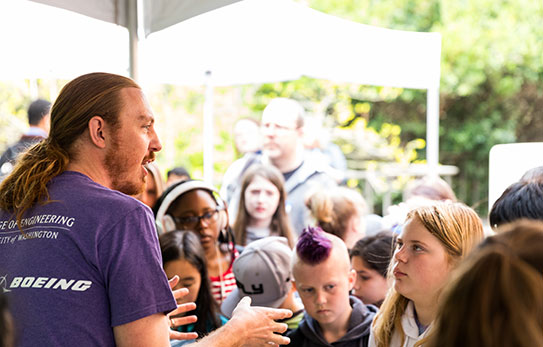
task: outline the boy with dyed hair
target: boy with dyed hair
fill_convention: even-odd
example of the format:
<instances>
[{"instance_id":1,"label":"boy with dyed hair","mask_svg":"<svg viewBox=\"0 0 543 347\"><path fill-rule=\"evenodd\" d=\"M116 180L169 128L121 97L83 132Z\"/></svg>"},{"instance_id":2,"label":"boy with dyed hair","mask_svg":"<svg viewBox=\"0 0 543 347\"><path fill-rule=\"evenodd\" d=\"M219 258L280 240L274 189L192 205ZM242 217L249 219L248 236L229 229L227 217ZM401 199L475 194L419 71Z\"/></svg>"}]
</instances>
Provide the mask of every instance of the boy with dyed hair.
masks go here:
<instances>
[{"instance_id":1,"label":"boy with dyed hair","mask_svg":"<svg viewBox=\"0 0 543 347\"><path fill-rule=\"evenodd\" d=\"M357 275L351 268L347 247L341 239L331 234L325 233L319 227L313 228L309 227L303 231L298 241L292 260L292 271L294 279L294 284L301 298L305 308L305 316L298 328L288 335L293 346L329 346L352 347L367 347L372 320L377 310L374 306L366 305L354 296L349 296L349 292L353 287Z\"/></svg>"}]
</instances>

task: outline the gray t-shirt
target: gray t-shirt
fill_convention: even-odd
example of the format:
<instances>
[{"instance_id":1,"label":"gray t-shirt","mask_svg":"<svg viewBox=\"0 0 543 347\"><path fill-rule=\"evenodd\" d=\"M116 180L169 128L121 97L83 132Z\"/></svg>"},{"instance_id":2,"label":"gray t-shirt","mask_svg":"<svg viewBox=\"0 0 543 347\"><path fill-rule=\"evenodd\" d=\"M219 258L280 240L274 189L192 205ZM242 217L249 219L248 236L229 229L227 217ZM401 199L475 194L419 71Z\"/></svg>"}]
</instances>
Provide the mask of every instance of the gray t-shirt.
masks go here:
<instances>
[{"instance_id":1,"label":"gray t-shirt","mask_svg":"<svg viewBox=\"0 0 543 347\"><path fill-rule=\"evenodd\" d=\"M159 312L169 312L177 307L162 267L162 261L151 210L135 199L97 184L85 175L74 172L64 172L49 183L48 189L52 202L44 205L38 204L26 213L22 221L25 234L33 238L25 239L17 227L11 213L0 210L0 289L5 291L16 324L19 346L115 346L112 327L128 323Z\"/></svg>"},{"instance_id":2,"label":"gray t-shirt","mask_svg":"<svg viewBox=\"0 0 543 347\"><path fill-rule=\"evenodd\" d=\"M246 244L248 244L252 242L269 236L275 235L278 233L271 233L270 229L268 228L261 228L247 227L246 230Z\"/></svg>"}]
</instances>

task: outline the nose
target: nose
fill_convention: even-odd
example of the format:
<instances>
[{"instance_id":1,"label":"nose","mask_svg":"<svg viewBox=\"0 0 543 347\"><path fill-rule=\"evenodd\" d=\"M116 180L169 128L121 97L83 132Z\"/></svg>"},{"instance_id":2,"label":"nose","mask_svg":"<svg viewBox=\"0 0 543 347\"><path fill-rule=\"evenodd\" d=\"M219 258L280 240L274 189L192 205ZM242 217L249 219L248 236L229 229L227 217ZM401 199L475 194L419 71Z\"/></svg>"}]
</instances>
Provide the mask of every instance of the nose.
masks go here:
<instances>
[{"instance_id":1,"label":"nose","mask_svg":"<svg viewBox=\"0 0 543 347\"><path fill-rule=\"evenodd\" d=\"M257 201L260 202L266 201L265 200L265 194L264 192L260 192L257 197Z\"/></svg>"},{"instance_id":2,"label":"nose","mask_svg":"<svg viewBox=\"0 0 543 347\"><path fill-rule=\"evenodd\" d=\"M353 290L356 291L358 291L360 288L361 281L358 275L357 276L355 282L353 286Z\"/></svg>"},{"instance_id":3,"label":"nose","mask_svg":"<svg viewBox=\"0 0 543 347\"><path fill-rule=\"evenodd\" d=\"M317 291L316 296L316 304L319 306L321 306L325 304L326 302L326 293L325 295L324 291Z\"/></svg>"},{"instance_id":4,"label":"nose","mask_svg":"<svg viewBox=\"0 0 543 347\"><path fill-rule=\"evenodd\" d=\"M394 258L399 262L405 263L407 260L406 253L405 249L404 251L405 246L400 247L402 248L397 249L394 253Z\"/></svg>"},{"instance_id":5,"label":"nose","mask_svg":"<svg viewBox=\"0 0 543 347\"><path fill-rule=\"evenodd\" d=\"M158 152L162 149L162 145L158 136L156 132L153 127L151 140L149 146L151 151L154 152Z\"/></svg>"},{"instance_id":6,"label":"nose","mask_svg":"<svg viewBox=\"0 0 543 347\"><path fill-rule=\"evenodd\" d=\"M277 128L275 124L269 124L265 126L262 126L261 129L261 134L267 137L272 137L276 135L276 132Z\"/></svg>"}]
</instances>

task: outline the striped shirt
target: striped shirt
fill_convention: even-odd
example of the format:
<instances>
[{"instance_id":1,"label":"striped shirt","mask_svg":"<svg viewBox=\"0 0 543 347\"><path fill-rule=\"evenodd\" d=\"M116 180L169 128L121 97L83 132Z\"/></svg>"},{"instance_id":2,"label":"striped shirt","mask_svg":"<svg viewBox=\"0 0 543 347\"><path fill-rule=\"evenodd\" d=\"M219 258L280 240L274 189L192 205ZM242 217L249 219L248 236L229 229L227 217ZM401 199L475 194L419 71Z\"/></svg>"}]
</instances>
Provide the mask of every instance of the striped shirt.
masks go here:
<instances>
[{"instance_id":1,"label":"striped shirt","mask_svg":"<svg viewBox=\"0 0 543 347\"><path fill-rule=\"evenodd\" d=\"M220 276L210 276L211 287L211 291L214 298L217 302L221 305L231 291L232 292L236 286L236 282L233 271L233 263L235 259L239 256L239 252L236 249L232 260L227 270ZM222 279L222 285L220 284Z\"/></svg>"}]
</instances>

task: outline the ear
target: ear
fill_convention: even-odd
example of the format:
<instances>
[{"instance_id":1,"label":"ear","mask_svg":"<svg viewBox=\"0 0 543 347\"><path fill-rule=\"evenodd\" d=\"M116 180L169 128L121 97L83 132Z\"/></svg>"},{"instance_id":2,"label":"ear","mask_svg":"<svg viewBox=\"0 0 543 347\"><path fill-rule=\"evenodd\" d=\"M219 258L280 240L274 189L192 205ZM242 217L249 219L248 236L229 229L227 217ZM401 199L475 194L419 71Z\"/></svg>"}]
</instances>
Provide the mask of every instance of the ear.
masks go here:
<instances>
[{"instance_id":1,"label":"ear","mask_svg":"<svg viewBox=\"0 0 543 347\"><path fill-rule=\"evenodd\" d=\"M353 289L356 279L356 271L353 269L351 269L348 274L348 287L349 291Z\"/></svg>"},{"instance_id":2,"label":"ear","mask_svg":"<svg viewBox=\"0 0 543 347\"><path fill-rule=\"evenodd\" d=\"M89 134L91 140L94 145L98 147L103 149L106 145L105 126L105 122L103 118L99 116L95 116L90 119L88 124Z\"/></svg>"}]
</instances>

